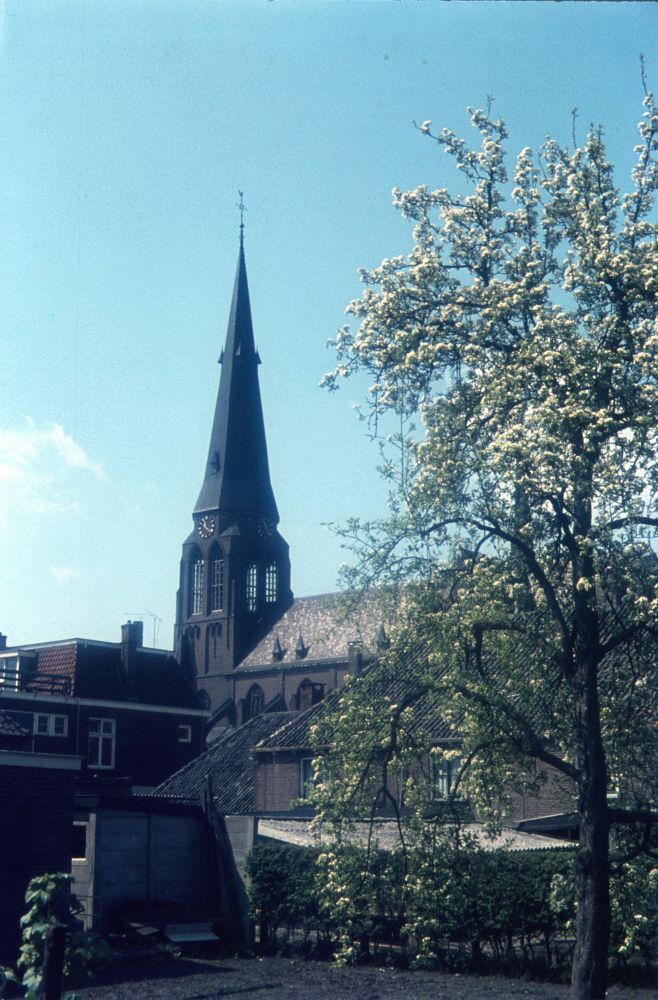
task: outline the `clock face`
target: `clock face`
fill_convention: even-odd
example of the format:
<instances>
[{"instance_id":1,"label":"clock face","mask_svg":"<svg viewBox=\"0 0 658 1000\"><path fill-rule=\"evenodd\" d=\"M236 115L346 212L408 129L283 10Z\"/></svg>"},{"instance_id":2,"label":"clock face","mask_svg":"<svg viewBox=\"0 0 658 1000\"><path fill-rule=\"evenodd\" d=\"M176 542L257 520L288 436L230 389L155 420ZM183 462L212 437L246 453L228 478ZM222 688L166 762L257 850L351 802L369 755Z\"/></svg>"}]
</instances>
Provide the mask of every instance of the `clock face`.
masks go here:
<instances>
[{"instance_id":1,"label":"clock face","mask_svg":"<svg viewBox=\"0 0 658 1000\"><path fill-rule=\"evenodd\" d=\"M198 533L203 538L208 538L213 532L215 528L215 519L212 517L207 515L202 517L198 523Z\"/></svg>"},{"instance_id":2,"label":"clock face","mask_svg":"<svg viewBox=\"0 0 658 1000\"><path fill-rule=\"evenodd\" d=\"M260 518L257 522L257 530L261 537L266 538L270 537L275 529L275 525L267 518Z\"/></svg>"}]
</instances>

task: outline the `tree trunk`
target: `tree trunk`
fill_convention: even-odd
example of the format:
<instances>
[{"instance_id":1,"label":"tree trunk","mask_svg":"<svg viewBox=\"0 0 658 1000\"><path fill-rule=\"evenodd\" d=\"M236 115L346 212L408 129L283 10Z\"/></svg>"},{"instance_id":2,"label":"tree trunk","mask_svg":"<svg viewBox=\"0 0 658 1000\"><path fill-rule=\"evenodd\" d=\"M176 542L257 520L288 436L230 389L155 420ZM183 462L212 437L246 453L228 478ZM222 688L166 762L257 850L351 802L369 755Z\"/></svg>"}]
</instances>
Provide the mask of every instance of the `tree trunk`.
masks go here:
<instances>
[{"instance_id":1,"label":"tree trunk","mask_svg":"<svg viewBox=\"0 0 658 1000\"><path fill-rule=\"evenodd\" d=\"M607 981L607 962L611 920L609 889L608 856L608 828L607 817L603 809L603 815L594 817L581 814L581 827L580 840L576 861L577 940L573 959L570 1000L605 1000Z\"/></svg>"},{"instance_id":2,"label":"tree trunk","mask_svg":"<svg viewBox=\"0 0 658 1000\"><path fill-rule=\"evenodd\" d=\"M575 885L577 908L577 938L572 967L570 1000L605 1000L607 981L607 962L611 923L609 887L609 826L607 800L607 775L601 728L597 683L597 662L583 663L577 701L581 771L578 807L580 826L580 836L576 859Z\"/></svg>"}]
</instances>

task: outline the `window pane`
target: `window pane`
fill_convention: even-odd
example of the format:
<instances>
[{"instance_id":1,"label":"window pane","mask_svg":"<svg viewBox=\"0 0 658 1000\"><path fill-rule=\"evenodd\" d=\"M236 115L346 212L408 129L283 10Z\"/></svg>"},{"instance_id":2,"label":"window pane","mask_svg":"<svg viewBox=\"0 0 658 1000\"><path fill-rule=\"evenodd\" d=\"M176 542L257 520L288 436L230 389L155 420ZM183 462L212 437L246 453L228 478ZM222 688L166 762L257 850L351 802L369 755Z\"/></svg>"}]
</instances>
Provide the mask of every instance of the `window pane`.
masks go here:
<instances>
[{"instance_id":1,"label":"window pane","mask_svg":"<svg viewBox=\"0 0 658 1000\"><path fill-rule=\"evenodd\" d=\"M102 720L102 734L112 734L114 727L114 720Z\"/></svg>"},{"instance_id":2,"label":"window pane","mask_svg":"<svg viewBox=\"0 0 658 1000\"><path fill-rule=\"evenodd\" d=\"M62 716L55 716L53 729L55 735L66 736L66 728L67 718Z\"/></svg>"},{"instance_id":3,"label":"window pane","mask_svg":"<svg viewBox=\"0 0 658 1000\"><path fill-rule=\"evenodd\" d=\"M48 730L48 715L38 715L37 720L36 732L40 734L47 734Z\"/></svg>"},{"instance_id":4,"label":"window pane","mask_svg":"<svg viewBox=\"0 0 658 1000\"><path fill-rule=\"evenodd\" d=\"M89 719L89 733L100 733L100 720L96 719Z\"/></svg>"},{"instance_id":5,"label":"window pane","mask_svg":"<svg viewBox=\"0 0 658 1000\"><path fill-rule=\"evenodd\" d=\"M103 737L101 741L101 755L100 766L105 767L112 767L112 759L113 741L111 738Z\"/></svg>"},{"instance_id":6,"label":"window pane","mask_svg":"<svg viewBox=\"0 0 658 1000\"><path fill-rule=\"evenodd\" d=\"M100 742L98 736L90 736L88 746L88 767L98 766L99 762L99 746Z\"/></svg>"},{"instance_id":7,"label":"window pane","mask_svg":"<svg viewBox=\"0 0 658 1000\"><path fill-rule=\"evenodd\" d=\"M301 783L301 798L308 798L313 790L314 784L314 772L312 759L308 758L301 761Z\"/></svg>"}]
</instances>

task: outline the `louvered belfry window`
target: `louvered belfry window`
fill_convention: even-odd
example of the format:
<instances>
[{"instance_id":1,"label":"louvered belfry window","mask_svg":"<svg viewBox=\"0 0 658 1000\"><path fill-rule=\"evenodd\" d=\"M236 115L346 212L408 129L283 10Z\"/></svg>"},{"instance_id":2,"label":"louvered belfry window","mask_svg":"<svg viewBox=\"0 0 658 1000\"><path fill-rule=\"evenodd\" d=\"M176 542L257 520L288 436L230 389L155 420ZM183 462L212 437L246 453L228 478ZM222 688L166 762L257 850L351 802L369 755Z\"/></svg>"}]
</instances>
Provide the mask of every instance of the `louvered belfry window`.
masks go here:
<instances>
[{"instance_id":1,"label":"louvered belfry window","mask_svg":"<svg viewBox=\"0 0 658 1000\"><path fill-rule=\"evenodd\" d=\"M203 603L202 599L203 591L203 560L198 556L193 564L192 581L192 614L201 614Z\"/></svg>"},{"instance_id":2,"label":"louvered belfry window","mask_svg":"<svg viewBox=\"0 0 658 1000\"><path fill-rule=\"evenodd\" d=\"M214 558L212 562L211 589L211 611L219 611L223 609L224 570L224 562L223 558Z\"/></svg>"},{"instance_id":3,"label":"louvered belfry window","mask_svg":"<svg viewBox=\"0 0 658 1000\"><path fill-rule=\"evenodd\" d=\"M247 607L249 611L253 612L257 610L257 567L255 563L250 563L247 570L246 585L246 593Z\"/></svg>"},{"instance_id":4,"label":"louvered belfry window","mask_svg":"<svg viewBox=\"0 0 658 1000\"><path fill-rule=\"evenodd\" d=\"M277 567L274 561L267 566L266 573L266 602L271 603L277 601Z\"/></svg>"}]
</instances>

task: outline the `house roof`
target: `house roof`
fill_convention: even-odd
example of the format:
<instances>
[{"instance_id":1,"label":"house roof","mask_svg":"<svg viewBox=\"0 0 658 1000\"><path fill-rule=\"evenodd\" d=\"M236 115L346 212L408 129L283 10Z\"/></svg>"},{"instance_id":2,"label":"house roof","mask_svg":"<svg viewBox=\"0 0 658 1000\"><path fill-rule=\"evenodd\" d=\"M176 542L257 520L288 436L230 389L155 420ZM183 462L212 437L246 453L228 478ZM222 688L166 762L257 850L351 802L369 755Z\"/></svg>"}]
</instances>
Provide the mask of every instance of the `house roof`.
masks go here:
<instances>
[{"instance_id":1,"label":"house roof","mask_svg":"<svg viewBox=\"0 0 658 1000\"><path fill-rule=\"evenodd\" d=\"M5 737L12 737L23 738L31 735L31 731L27 728L19 723L0 710L0 736Z\"/></svg>"},{"instance_id":2,"label":"house roof","mask_svg":"<svg viewBox=\"0 0 658 1000\"><path fill-rule=\"evenodd\" d=\"M373 590L362 597L349 616L343 613L341 601L345 596L338 593L296 598L290 608L254 649L239 665L240 670L272 665L278 661L285 663L332 659L348 659L348 643L355 643L361 646L365 653L374 654L377 649L377 637L384 618L379 595ZM304 645L303 657L298 655L297 648L300 634ZM282 655L273 656L273 650L278 637Z\"/></svg>"},{"instance_id":3,"label":"house roof","mask_svg":"<svg viewBox=\"0 0 658 1000\"><path fill-rule=\"evenodd\" d=\"M129 696L121 656L121 644L79 639L72 639L61 643L35 644L16 648L17 653L26 653L29 662L21 676L21 689L32 693L71 696L94 700L127 701ZM196 709L200 707L198 697L190 681L173 655L167 651L139 647L135 654L135 689L137 702L145 704Z\"/></svg>"},{"instance_id":4,"label":"house roof","mask_svg":"<svg viewBox=\"0 0 658 1000\"><path fill-rule=\"evenodd\" d=\"M512 851L531 851L574 847L570 842L504 827L500 834L492 839L486 833L483 823L470 823L463 826L463 832L471 835L478 846L486 851L491 851L502 848ZM258 819L258 837L305 847L315 846L319 843L326 843L331 838L326 834L318 834L311 826L312 820L304 820ZM396 820L374 820L372 841L382 850L391 851L400 845L399 833ZM367 846L371 823L364 821L356 821L352 832L346 835L353 843Z\"/></svg>"},{"instance_id":5,"label":"house roof","mask_svg":"<svg viewBox=\"0 0 658 1000\"><path fill-rule=\"evenodd\" d=\"M269 735L291 719L294 713L286 712L263 713L250 720L237 730L231 731L216 741L210 749L162 783L151 794L157 797L197 804L206 785L206 775L210 775L213 787L213 796L216 808L223 815L248 813L253 810L254 764L251 754L252 749L260 740Z\"/></svg>"}]
</instances>

